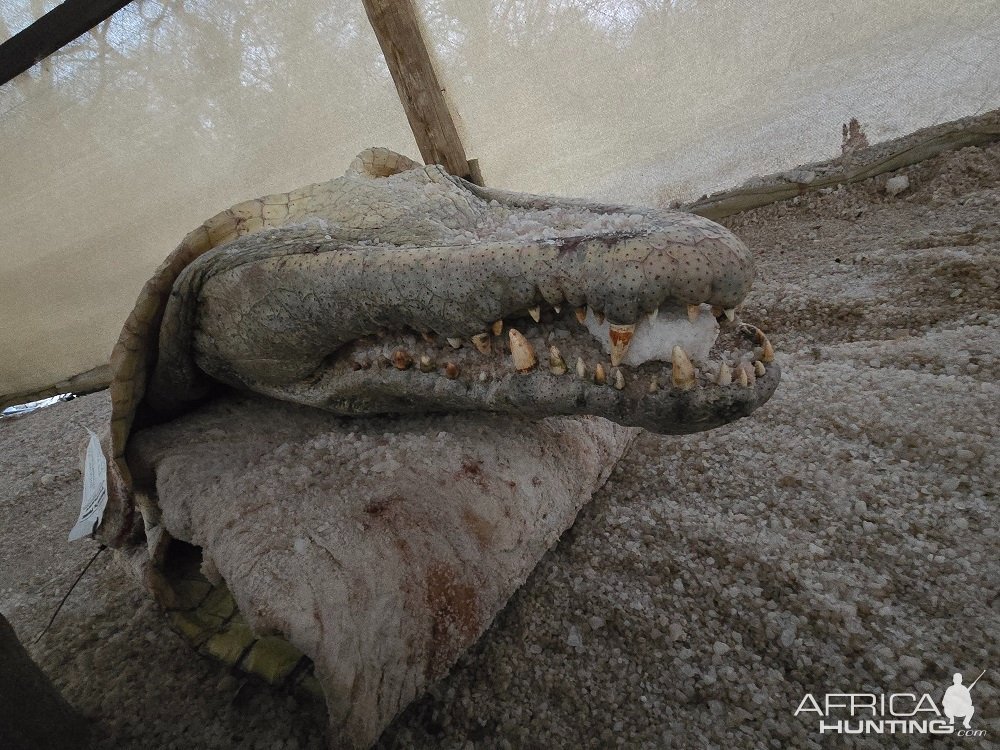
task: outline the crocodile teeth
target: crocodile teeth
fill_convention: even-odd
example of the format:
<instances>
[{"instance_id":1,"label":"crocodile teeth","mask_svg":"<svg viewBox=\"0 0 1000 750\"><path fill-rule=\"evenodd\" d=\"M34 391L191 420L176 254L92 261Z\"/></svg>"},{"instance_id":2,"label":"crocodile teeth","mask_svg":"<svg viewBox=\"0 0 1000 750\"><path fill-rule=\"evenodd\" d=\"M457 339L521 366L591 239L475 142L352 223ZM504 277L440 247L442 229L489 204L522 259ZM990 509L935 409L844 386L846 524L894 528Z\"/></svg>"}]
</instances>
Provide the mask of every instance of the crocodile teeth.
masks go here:
<instances>
[{"instance_id":1,"label":"crocodile teeth","mask_svg":"<svg viewBox=\"0 0 1000 750\"><path fill-rule=\"evenodd\" d=\"M718 385L727 386L732 383L732 370L724 361L720 367L717 379Z\"/></svg>"},{"instance_id":2,"label":"crocodile teeth","mask_svg":"<svg viewBox=\"0 0 1000 750\"><path fill-rule=\"evenodd\" d=\"M675 345L672 350L672 381L675 386L681 390L685 390L689 389L695 385L695 376L693 364L685 352L679 345Z\"/></svg>"},{"instance_id":3,"label":"crocodile teeth","mask_svg":"<svg viewBox=\"0 0 1000 750\"><path fill-rule=\"evenodd\" d=\"M575 308L575 316L581 324L585 321L587 314L587 310L586 306L585 306Z\"/></svg>"},{"instance_id":4,"label":"crocodile teeth","mask_svg":"<svg viewBox=\"0 0 1000 750\"><path fill-rule=\"evenodd\" d=\"M614 372L613 384L616 389L622 391L625 387L625 380L623 374L620 369L616 369Z\"/></svg>"},{"instance_id":5,"label":"crocodile teeth","mask_svg":"<svg viewBox=\"0 0 1000 750\"><path fill-rule=\"evenodd\" d=\"M760 361L755 361L753 365L754 367L755 375L759 377L765 375L766 370L764 364Z\"/></svg>"},{"instance_id":6,"label":"crocodile teeth","mask_svg":"<svg viewBox=\"0 0 1000 750\"><path fill-rule=\"evenodd\" d=\"M716 319L724 317L731 322L735 319L736 312L735 308L730 308L724 309L719 306L712 306L712 312Z\"/></svg>"},{"instance_id":7,"label":"crocodile teeth","mask_svg":"<svg viewBox=\"0 0 1000 750\"><path fill-rule=\"evenodd\" d=\"M460 371L459 366L452 362L448 362L445 366L445 374L447 378L452 380L456 379L459 375Z\"/></svg>"},{"instance_id":8,"label":"crocodile teeth","mask_svg":"<svg viewBox=\"0 0 1000 750\"><path fill-rule=\"evenodd\" d=\"M515 369L519 372L527 372L531 370L536 366L537 362L535 351L530 343L517 329L511 328L508 332L512 359Z\"/></svg>"},{"instance_id":9,"label":"crocodile teeth","mask_svg":"<svg viewBox=\"0 0 1000 750\"><path fill-rule=\"evenodd\" d=\"M491 330L494 335L498 336L502 333L504 324L502 318L494 322L491 326Z\"/></svg>"},{"instance_id":10,"label":"crocodile teeth","mask_svg":"<svg viewBox=\"0 0 1000 750\"><path fill-rule=\"evenodd\" d=\"M487 333L481 333L473 336L471 338L473 344L478 351L483 354L490 354L492 349L490 335Z\"/></svg>"},{"instance_id":11,"label":"crocodile teeth","mask_svg":"<svg viewBox=\"0 0 1000 750\"><path fill-rule=\"evenodd\" d=\"M549 361L550 371L556 375L564 375L567 371L567 366L559 350L556 346L553 345L549 347Z\"/></svg>"},{"instance_id":12,"label":"crocodile teeth","mask_svg":"<svg viewBox=\"0 0 1000 750\"><path fill-rule=\"evenodd\" d=\"M452 337L448 337L447 340L448 343L452 348L457 349L461 348L462 342L460 338Z\"/></svg>"},{"instance_id":13,"label":"crocodile teeth","mask_svg":"<svg viewBox=\"0 0 1000 750\"><path fill-rule=\"evenodd\" d=\"M753 385L756 381L755 366L749 361L741 361L736 364L733 370L733 381L745 387Z\"/></svg>"},{"instance_id":14,"label":"crocodile teeth","mask_svg":"<svg viewBox=\"0 0 1000 750\"><path fill-rule=\"evenodd\" d=\"M406 370L412 365L413 359L409 354L409 353L402 349L396 349L392 355L392 362L394 367L399 370Z\"/></svg>"},{"instance_id":15,"label":"crocodile teeth","mask_svg":"<svg viewBox=\"0 0 1000 750\"><path fill-rule=\"evenodd\" d=\"M653 376L650 381L648 388L648 393L654 393L658 390L659 386L659 382L657 377Z\"/></svg>"},{"instance_id":16,"label":"crocodile teeth","mask_svg":"<svg viewBox=\"0 0 1000 750\"><path fill-rule=\"evenodd\" d=\"M765 363L771 363L774 359L774 350L769 340L764 335L763 337L762 349L763 349L761 360Z\"/></svg>"},{"instance_id":17,"label":"crocodile teeth","mask_svg":"<svg viewBox=\"0 0 1000 750\"><path fill-rule=\"evenodd\" d=\"M594 380L595 384L600 385L605 385L607 381L606 374L602 363L598 363L595 367L594 372Z\"/></svg>"},{"instance_id":18,"label":"crocodile teeth","mask_svg":"<svg viewBox=\"0 0 1000 750\"><path fill-rule=\"evenodd\" d=\"M420 371L425 373L432 372L435 368L434 363L428 355L422 355L419 360L419 366Z\"/></svg>"},{"instance_id":19,"label":"crocodile teeth","mask_svg":"<svg viewBox=\"0 0 1000 750\"><path fill-rule=\"evenodd\" d=\"M582 358L578 357L576 364L576 371L579 378L584 379L586 376L586 366Z\"/></svg>"},{"instance_id":20,"label":"crocodile teeth","mask_svg":"<svg viewBox=\"0 0 1000 750\"><path fill-rule=\"evenodd\" d=\"M536 323L540 322L541 312L540 306L534 306L528 310L530 316Z\"/></svg>"},{"instance_id":21,"label":"crocodile teeth","mask_svg":"<svg viewBox=\"0 0 1000 750\"><path fill-rule=\"evenodd\" d=\"M740 333L758 344L762 344L766 337L760 329L752 325L743 322L738 329Z\"/></svg>"},{"instance_id":22,"label":"crocodile teeth","mask_svg":"<svg viewBox=\"0 0 1000 750\"><path fill-rule=\"evenodd\" d=\"M629 345L635 331L635 325L628 325L610 324L609 333L611 364L616 367L620 365L627 352Z\"/></svg>"},{"instance_id":23,"label":"crocodile teeth","mask_svg":"<svg viewBox=\"0 0 1000 750\"><path fill-rule=\"evenodd\" d=\"M554 311L557 315L561 313L561 306L559 305L553 305L553 307Z\"/></svg>"},{"instance_id":24,"label":"crocodile teeth","mask_svg":"<svg viewBox=\"0 0 1000 750\"><path fill-rule=\"evenodd\" d=\"M690 322L695 324L700 314L700 306L696 305L688 304L687 307L687 316Z\"/></svg>"},{"instance_id":25,"label":"crocodile teeth","mask_svg":"<svg viewBox=\"0 0 1000 750\"><path fill-rule=\"evenodd\" d=\"M649 321L652 322L656 320L658 316L659 310L657 306L649 315Z\"/></svg>"}]
</instances>

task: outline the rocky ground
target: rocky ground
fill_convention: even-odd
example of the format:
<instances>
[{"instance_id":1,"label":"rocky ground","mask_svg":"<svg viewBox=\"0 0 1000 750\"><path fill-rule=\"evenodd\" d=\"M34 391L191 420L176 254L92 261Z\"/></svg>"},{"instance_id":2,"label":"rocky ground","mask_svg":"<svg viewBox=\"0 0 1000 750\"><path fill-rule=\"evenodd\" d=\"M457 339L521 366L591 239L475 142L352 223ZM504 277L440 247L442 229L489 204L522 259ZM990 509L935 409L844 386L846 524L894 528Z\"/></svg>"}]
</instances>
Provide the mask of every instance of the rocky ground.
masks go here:
<instances>
[{"instance_id":1,"label":"rocky ground","mask_svg":"<svg viewBox=\"0 0 1000 750\"><path fill-rule=\"evenodd\" d=\"M750 418L712 432L682 438L644 435L481 640L447 678L398 718L379 742L382 748L640 747L644 748L992 747L1000 741L1000 692L997 674L1000 571L997 519L1000 309L1000 145L948 153L905 170L908 187L886 189L887 176L747 212L726 222L759 256L759 280L743 311L775 344L785 377L774 399ZM108 552L100 554L44 637L32 644L70 584L97 549L93 542L65 543L79 507L78 453L84 426L97 427L107 419L108 399L102 392L0 423L0 608L69 700L91 719L98 748L321 748L324 742L322 709L229 675L226 668L194 654ZM929 692L938 703L954 672L973 675L989 669L974 691L976 728L989 734L974 738L831 738L817 734L815 717L792 716L806 692Z\"/></svg>"}]
</instances>

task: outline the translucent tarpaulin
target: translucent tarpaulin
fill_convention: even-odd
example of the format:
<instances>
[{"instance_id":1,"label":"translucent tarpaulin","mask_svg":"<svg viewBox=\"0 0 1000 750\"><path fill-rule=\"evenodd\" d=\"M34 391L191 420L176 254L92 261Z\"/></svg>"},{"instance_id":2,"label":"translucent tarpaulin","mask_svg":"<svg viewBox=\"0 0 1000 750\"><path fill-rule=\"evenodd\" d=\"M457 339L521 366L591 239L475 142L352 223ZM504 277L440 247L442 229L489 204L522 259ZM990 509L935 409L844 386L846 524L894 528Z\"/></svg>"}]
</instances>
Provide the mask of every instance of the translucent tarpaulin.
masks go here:
<instances>
[{"instance_id":1,"label":"translucent tarpaulin","mask_svg":"<svg viewBox=\"0 0 1000 750\"><path fill-rule=\"evenodd\" d=\"M143 282L186 233L214 214L246 198L288 190L340 174L359 151L376 143L414 154L415 149L394 88L361 4L350 0L297 3L256 0L248 3L137 1L41 65L0 88L0 209L5 217L0 252L0 395L44 386L107 361L112 344ZM0 20L10 12L20 0L0 0Z\"/></svg>"},{"instance_id":2,"label":"translucent tarpaulin","mask_svg":"<svg viewBox=\"0 0 1000 750\"><path fill-rule=\"evenodd\" d=\"M637 202L694 198L703 193L732 186L753 175L791 168L806 161L829 158L840 154L841 124L857 117L873 143L938 123L993 109L1000 104L1000 1L941 3L933 0L818 2L791 0L496 0L473 3L462 0L424 0L426 27L438 51L439 73L464 122L466 151L480 160L486 181L499 186Z\"/></svg>"},{"instance_id":3,"label":"translucent tarpaulin","mask_svg":"<svg viewBox=\"0 0 1000 750\"><path fill-rule=\"evenodd\" d=\"M382 144L417 157L412 135L359 0L218 2L136 0L105 23L0 90L0 207L6 220L0 248L0 394L31 391L103 363L143 281L189 229L234 202L336 176L363 147ZM687 198L766 172L839 153L841 123L858 117L872 142L1000 105L1000 2L711 2L707 0L425 0L419 3L445 91L455 107L469 157L478 158L487 183L515 189L648 203ZM55 3L0 0L0 38L23 28Z\"/></svg>"}]
</instances>

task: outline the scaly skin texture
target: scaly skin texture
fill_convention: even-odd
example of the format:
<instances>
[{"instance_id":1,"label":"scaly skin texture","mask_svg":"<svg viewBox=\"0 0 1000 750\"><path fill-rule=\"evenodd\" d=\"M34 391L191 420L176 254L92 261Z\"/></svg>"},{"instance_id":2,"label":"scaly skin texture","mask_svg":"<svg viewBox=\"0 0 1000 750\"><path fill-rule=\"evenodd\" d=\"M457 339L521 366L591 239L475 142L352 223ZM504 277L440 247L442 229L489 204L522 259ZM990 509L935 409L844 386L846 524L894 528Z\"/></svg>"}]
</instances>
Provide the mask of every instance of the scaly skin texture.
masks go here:
<instances>
[{"instance_id":1,"label":"scaly skin texture","mask_svg":"<svg viewBox=\"0 0 1000 750\"><path fill-rule=\"evenodd\" d=\"M244 202L210 220L189 235L147 284L113 354L112 425L107 443L113 521L102 529L106 540L121 540L131 525L131 482L123 453L134 420L153 422L171 418L209 395L220 383L345 414L479 410L535 416L592 414L666 434L705 430L747 415L771 396L781 375L771 356L731 385L700 386L675 357L672 374L657 388L655 366L613 369L580 360L580 377L553 352L541 364L524 335L498 336L502 321L531 325L528 314L551 334L583 307L619 326L631 326L660 307L710 305L720 314L738 305L750 289L754 266L748 249L722 226L690 214L539 197L477 187L381 148L361 153L344 177L281 195ZM483 352L481 361L446 362L443 340ZM557 231L543 225L522 233L523 222L563 222ZM377 354L382 343L403 345L388 358Z\"/></svg>"}]
</instances>

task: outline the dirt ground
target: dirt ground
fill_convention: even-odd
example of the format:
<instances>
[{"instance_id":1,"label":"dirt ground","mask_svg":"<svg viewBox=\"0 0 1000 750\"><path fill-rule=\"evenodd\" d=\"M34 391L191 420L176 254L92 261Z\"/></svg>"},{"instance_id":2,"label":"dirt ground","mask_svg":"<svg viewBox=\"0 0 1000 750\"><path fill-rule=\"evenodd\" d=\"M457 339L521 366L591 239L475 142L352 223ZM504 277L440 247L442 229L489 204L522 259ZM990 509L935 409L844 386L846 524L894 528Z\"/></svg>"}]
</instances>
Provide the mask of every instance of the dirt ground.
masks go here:
<instances>
[{"instance_id":1,"label":"dirt ground","mask_svg":"<svg viewBox=\"0 0 1000 750\"><path fill-rule=\"evenodd\" d=\"M904 170L910 186L894 197L885 191L887 176L751 211L725 222L756 251L759 278L742 314L769 333L785 375L774 399L750 418L706 434L668 438L645 434L483 637L447 678L393 722L378 745L383 748L655 747L818 748L831 742L818 732L816 715L792 715L806 692L928 692L938 703L954 672L973 676L998 666L1000 559L997 530L1000 314L1000 145L948 153ZM107 419L108 397L101 392L0 423L0 609L69 700L91 719L98 748L321 748L324 742L322 709L230 675L225 667L196 655L107 551L98 557L46 634L33 644L68 587L96 550L95 542L65 542L79 508L78 453L85 425L95 428ZM974 690L975 727L988 735L966 740L977 749L1000 743L998 675L989 670ZM956 738L839 738L837 747L955 746Z\"/></svg>"}]
</instances>

